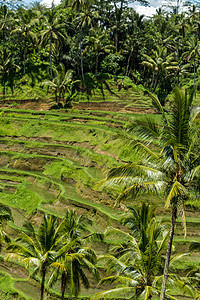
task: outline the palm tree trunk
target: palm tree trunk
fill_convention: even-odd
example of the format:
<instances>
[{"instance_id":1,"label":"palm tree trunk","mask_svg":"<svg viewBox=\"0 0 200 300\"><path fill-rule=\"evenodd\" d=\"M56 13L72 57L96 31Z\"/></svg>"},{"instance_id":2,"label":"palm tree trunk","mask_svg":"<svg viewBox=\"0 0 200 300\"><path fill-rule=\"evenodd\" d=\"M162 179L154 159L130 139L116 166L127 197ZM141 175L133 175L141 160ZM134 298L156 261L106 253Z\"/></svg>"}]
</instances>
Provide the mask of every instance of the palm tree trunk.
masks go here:
<instances>
[{"instance_id":1,"label":"palm tree trunk","mask_svg":"<svg viewBox=\"0 0 200 300\"><path fill-rule=\"evenodd\" d=\"M97 52L96 58L95 71L95 76L97 80L98 69L98 65L99 53Z\"/></svg>"},{"instance_id":2,"label":"palm tree trunk","mask_svg":"<svg viewBox=\"0 0 200 300\"><path fill-rule=\"evenodd\" d=\"M84 81L84 77L83 62L82 47L81 31L80 21L79 23L79 27L78 25L79 31L79 44L80 52L81 66L81 72L83 83ZM78 17L80 17L80 9L79 7L78 13Z\"/></svg>"},{"instance_id":3,"label":"palm tree trunk","mask_svg":"<svg viewBox=\"0 0 200 300\"><path fill-rule=\"evenodd\" d=\"M66 279L66 274L64 271L62 274L61 286L62 298L60 299L64 300L65 291L66 287L66 281L67 277Z\"/></svg>"},{"instance_id":4,"label":"palm tree trunk","mask_svg":"<svg viewBox=\"0 0 200 300\"><path fill-rule=\"evenodd\" d=\"M59 89L59 91L58 104L60 103L61 99L61 91Z\"/></svg>"},{"instance_id":5,"label":"palm tree trunk","mask_svg":"<svg viewBox=\"0 0 200 300\"><path fill-rule=\"evenodd\" d=\"M25 45L24 49L23 53L24 51L23 56L23 75L27 74L26 73L26 47Z\"/></svg>"},{"instance_id":6,"label":"palm tree trunk","mask_svg":"<svg viewBox=\"0 0 200 300\"><path fill-rule=\"evenodd\" d=\"M133 49L131 49L127 62L126 71L125 75L128 76L130 72L129 70L130 62L133 51Z\"/></svg>"},{"instance_id":7,"label":"palm tree trunk","mask_svg":"<svg viewBox=\"0 0 200 300\"><path fill-rule=\"evenodd\" d=\"M154 80L155 75L155 71L154 69L153 74L151 86L151 92L153 90Z\"/></svg>"},{"instance_id":8,"label":"palm tree trunk","mask_svg":"<svg viewBox=\"0 0 200 300\"><path fill-rule=\"evenodd\" d=\"M57 104L58 102L57 91L57 87L55 90L55 98Z\"/></svg>"},{"instance_id":9,"label":"palm tree trunk","mask_svg":"<svg viewBox=\"0 0 200 300\"><path fill-rule=\"evenodd\" d=\"M44 265L42 268L42 272L41 270L42 274L42 278L41 287L41 296L40 300L43 300L44 296L44 285L45 281L46 269Z\"/></svg>"},{"instance_id":10,"label":"palm tree trunk","mask_svg":"<svg viewBox=\"0 0 200 300\"><path fill-rule=\"evenodd\" d=\"M117 28L114 35L114 41L116 49L118 50L118 28Z\"/></svg>"},{"instance_id":11,"label":"palm tree trunk","mask_svg":"<svg viewBox=\"0 0 200 300\"><path fill-rule=\"evenodd\" d=\"M158 83L159 73L158 73L156 78L154 86L152 92L154 93L156 89Z\"/></svg>"},{"instance_id":12,"label":"palm tree trunk","mask_svg":"<svg viewBox=\"0 0 200 300\"><path fill-rule=\"evenodd\" d=\"M49 52L50 66L50 79L52 80L53 79L52 64L52 36L50 33L50 45Z\"/></svg>"},{"instance_id":13,"label":"palm tree trunk","mask_svg":"<svg viewBox=\"0 0 200 300\"><path fill-rule=\"evenodd\" d=\"M167 280L169 268L170 258L171 257L172 245L174 233L175 226L177 215L177 206L175 203L172 208L172 212L171 227L169 237L167 252L166 257L164 269L163 279L161 291L160 298L160 300L164 300L165 296L165 293Z\"/></svg>"},{"instance_id":14,"label":"palm tree trunk","mask_svg":"<svg viewBox=\"0 0 200 300\"><path fill-rule=\"evenodd\" d=\"M3 89L3 100L5 98L6 90L6 78L4 77L6 77L4 69L3 68L2 75Z\"/></svg>"}]
</instances>

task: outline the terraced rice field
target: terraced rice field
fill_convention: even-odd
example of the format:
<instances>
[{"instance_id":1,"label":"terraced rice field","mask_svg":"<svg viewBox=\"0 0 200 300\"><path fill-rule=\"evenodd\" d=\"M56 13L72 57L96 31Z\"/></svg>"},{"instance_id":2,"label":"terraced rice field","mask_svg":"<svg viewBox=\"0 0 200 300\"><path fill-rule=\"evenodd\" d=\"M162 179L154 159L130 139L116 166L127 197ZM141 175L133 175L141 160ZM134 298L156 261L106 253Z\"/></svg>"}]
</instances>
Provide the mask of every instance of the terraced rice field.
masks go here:
<instances>
[{"instance_id":1,"label":"terraced rice field","mask_svg":"<svg viewBox=\"0 0 200 300\"><path fill-rule=\"evenodd\" d=\"M10 223L8 229L11 236L15 238L16 232L23 224L27 217L37 224L40 220L42 212L52 213L60 217L64 216L67 208L76 209L80 213L86 213L93 217L95 229L102 232L109 226L120 227L119 219L126 209L125 203L120 204L116 202L119 189L112 190L97 188L96 183L105 177L109 168L137 159L129 142L135 136L126 130L136 119L143 118L142 114L137 114L130 112L120 112L85 110L51 111L41 111L17 109L1 108L0 115L0 183L1 203L8 205L12 208L15 223ZM5 297L3 284L5 279L10 282L10 289L7 299L28 299L38 299L39 291L39 284L28 277L27 273L24 268L13 263L3 262L4 253L3 251L0 263L0 289ZM175 248L175 253L187 252L189 243L193 239L200 240L199 227L200 220L198 211L194 211L187 209L186 214L188 221L188 234L185 240L181 224L181 218L179 219L176 231ZM141 200L147 199L158 206L157 213L159 218L170 219L169 212L164 209L164 199L153 196L142 195L134 203L139 205ZM175 265L176 272L185 275L185 267L198 265L200 259L195 253L185 259L183 263ZM58 291L54 289L47 299L58 299ZM93 290L83 291L81 298L85 297L95 292L94 285ZM149 117L160 119L156 114L149 114ZM101 246L98 251L101 252L105 246Z\"/></svg>"}]
</instances>

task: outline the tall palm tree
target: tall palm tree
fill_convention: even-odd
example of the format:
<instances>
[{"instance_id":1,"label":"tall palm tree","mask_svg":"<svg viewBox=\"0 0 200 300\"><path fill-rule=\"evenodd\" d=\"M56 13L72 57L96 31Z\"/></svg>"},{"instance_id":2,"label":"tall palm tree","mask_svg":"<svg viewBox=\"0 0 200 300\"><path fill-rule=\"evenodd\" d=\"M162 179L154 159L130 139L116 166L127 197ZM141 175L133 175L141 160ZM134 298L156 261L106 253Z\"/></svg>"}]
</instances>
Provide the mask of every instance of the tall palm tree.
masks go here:
<instances>
[{"instance_id":1,"label":"tall palm tree","mask_svg":"<svg viewBox=\"0 0 200 300\"><path fill-rule=\"evenodd\" d=\"M97 12L93 10L92 6L87 7L86 5L83 9L83 10L80 14L78 18L79 23L80 21L80 25L82 28L87 27L85 28L94 27L98 20L98 16L99 17Z\"/></svg>"},{"instance_id":2,"label":"tall palm tree","mask_svg":"<svg viewBox=\"0 0 200 300\"><path fill-rule=\"evenodd\" d=\"M193 61L193 71L194 75L193 79L194 83L194 88L195 86L196 72L198 65L196 65L198 61L197 58L199 57L200 53L200 40L199 42L198 37L194 37L192 36L188 42L187 40L187 44L188 50L184 53L183 54L183 58L187 59L186 60L186 62L191 61Z\"/></svg>"},{"instance_id":3,"label":"tall palm tree","mask_svg":"<svg viewBox=\"0 0 200 300\"><path fill-rule=\"evenodd\" d=\"M54 5L52 5L51 9L47 10L42 18L43 18L43 23L45 28L42 31L40 37L41 42L40 43L41 45L45 45L49 44L49 51L50 71L50 77L51 81L53 79L53 75L52 58L53 45L56 41L58 43L65 40L66 38L66 34L65 30L66 24L61 22L60 21L56 12Z\"/></svg>"},{"instance_id":4,"label":"tall palm tree","mask_svg":"<svg viewBox=\"0 0 200 300\"><path fill-rule=\"evenodd\" d=\"M118 184L124 187L122 194L125 197L133 197L142 190L158 192L165 196L166 200L165 206L168 207L171 205L171 226L166 257L161 295L160 299L164 299L165 292L170 260L176 220L178 208L182 212L184 227L185 223L184 204L187 199L193 196L193 192L198 189L198 185L197 180L200 175L200 156L195 151L197 136L197 129L195 125L196 120L200 113L200 110L194 111L192 103L194 91L188 95L183 93L180 89L176 88L174 94L171 113L167 116L157 97L150 94L151 97L162 116L163 123L160 129L154 124L142 125L140 129L141 135L146 139L159 138L160 144L160 153L152 151L150 147L145 142L133 141L133 145L140 155L140 160L111 170L108 175L107 180L107 184L112 185Z\"/></svg>"},{"instance_id":5,"label":"tall palm tree","mask_svg":"<svg viewBox=\"0 0 200 300\"><path fill-rule=\"evenodd\" d=\"M43 220L39 227L37 231L30 222L25 223L24 228L15 242L11 242L7 249L8 253L7 257L8 260L18 260L25 264L26 267L28 268L32 266L36 266L35 267L33 275L38 272L41 274L41 300L44 298L45 282L46 274L48 269L55 259L58 251L61 246L59 242L61 237L59 231L58 218L52 215L44 215Z\"/></svg>"},{"instance_id":6,"label":"tall palm tree","mask_svg":"<svg viewBox=\"0 0 200 300\"><path fill-rule=\"evenodd\" d=\"M37 22L38 22L37 18L34 18L33 13L31 10L26 10L22 8L20 8L18 12L18 17L15 21L15 29L12 30L11 34L16 35L19 37L20 44L22 44L23 60L23 73L25 76L26 70L26 61L27 49L28 45L32 45L33 48L35 48L37 44L38 41L37 36L33 29Z\"/></svg>"},{"instance_id":7,"label":"tall palm tree","mask_svg":"<svg viewBox=\"0 0 200 300\"><path fill-rule=\"evenodd\" d=\"M6 40L8 40L8 36L10 35L10 31L14 22L13 14L11 10L9 10L7 6L4 4L5 5L0 5L0 31L2 34L2 41L5 47Z\"/></svg>"},{"instance_id":8,"label":"tall palm tree","mask_svg":"<svg viewBox=\"0 0 200 300\"><path fill-rule=\"evenodd\" d=\"M82 36L81 25L83 25L81 16L82 18L81 11L82 9L89 12L90 8L94 2L94 0L66 0L66 5L71 5L73 10L78 14L78 20L79 20L78 24L79 38L79 46L81 65L81 74L83 82L85 81L84 74L83 58L82 47ZM88 23L89 19L87 16L87 21Z\"/></svg>"},{"instance_id":9,"label":"tall palm tree","mask_svg":"<svg viewBox=\"0 0 200 300\"><path fill-rule=\"evenodd\" d=\"M8 84L12 91L13 93L14 77L14 73L18 68L19 70L19 66L15 64L15 63L10 51L8 49L4 48L5 49L0 49L0 69L1 81L3 88L3 97L5 97L6 93L6 85Z\"/></svg>"}]
</instances>

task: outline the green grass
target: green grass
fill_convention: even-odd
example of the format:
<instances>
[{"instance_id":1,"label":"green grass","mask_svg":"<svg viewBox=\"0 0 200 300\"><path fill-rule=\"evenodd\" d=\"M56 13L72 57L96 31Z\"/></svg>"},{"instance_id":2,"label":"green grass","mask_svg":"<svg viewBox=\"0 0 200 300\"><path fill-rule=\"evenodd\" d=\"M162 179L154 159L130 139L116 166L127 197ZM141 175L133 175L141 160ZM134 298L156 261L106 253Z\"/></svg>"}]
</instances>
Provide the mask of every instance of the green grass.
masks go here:
<instances>
[{"instance_id":1,"label":"green grass","mask_svg":"<svg viewBox=\"0 0 200 300\"><path fill-rule=\"evenodd\" d=\"M91 162L96 162L98 166L103 167L101 166L111 167L115 166L119 164L116 159L108 154L100 154L91 149L86 148L87 144L83 147L79 146L75 146L62 144L52 143L47 143L36 141L32 141L27 140L21 141L17 139L11 139L8 137L6 138L0 138L0 142L4 143L10 147L12 146L16 147L17 146L21 148L22 154L20 154L18 149L16 156L20 157L20 155L28 157L37 157L41 151L45 152L55 152L55 157L46 155L43 155L43 158L48 157L53 159L62 160L62 157L56 156L58 152L64 157L68 157L81 163L82 161L85 165L93 163ZM6 155L10 155L14 156L16 152L7 150L5 151L1 151L1 155L5 154ZM28 152L33 152L33 154L23 154Z\"/></svg>"},{"instance_id":2,"label":"green grass","mask_svg":"<svg viewBox=\"0 0 200 300\"><path fill-rule=\"evenodd\" d=\"M32 298L28 296L19 289L18 290L15 286L15 281L17 280L13 278L9 275L8 274L1 271L0 272L0 295L1 299L8 300L18 299L19 300L32 300Z\"/></svg>"},{"instance_id":3,"label":"green grass","mask_svg":"<svg viewBox=\"0 0 200 300\"><path fill-rule=\"evenodd\" d=\"M93 209L97 210L97 212L110 218L114 220L118 220L120 213L113 209L105 205L93 202L87 199L82 198L77 194L76 189L72 185L68 185L59 180L49 178L43 175L40 175L35 172L16 170L6 170L6 172L15 173L21 175L32 176L36 178L39 182L47 184L51 184L55 186L59 192L58 199L65 199L71 203L80 204L83 208ZM40 204L43 200L37 193L32 191L28 188L30 184L26 183L19 185L16 192L14 195L10 195L1 193L1 202L12 207L18 208L22 208L29 213L34 210L38 207L40 208ZM5 170L1 168L0 171Z\"/></svg>"}]
</instances>

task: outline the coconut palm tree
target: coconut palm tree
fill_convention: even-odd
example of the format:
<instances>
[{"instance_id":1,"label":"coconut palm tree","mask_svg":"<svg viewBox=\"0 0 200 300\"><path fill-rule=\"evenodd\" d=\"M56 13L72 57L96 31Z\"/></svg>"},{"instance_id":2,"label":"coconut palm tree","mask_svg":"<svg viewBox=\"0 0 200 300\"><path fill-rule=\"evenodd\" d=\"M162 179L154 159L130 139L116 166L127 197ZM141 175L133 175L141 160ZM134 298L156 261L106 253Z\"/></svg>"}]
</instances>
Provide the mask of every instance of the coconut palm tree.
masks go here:
<instances>
[{"instance_id":1,"label":"coconut palm tree","mask_svg":"<svg viewBox=\"0 0 200 300\"><path fill-rule=\"evenodd\" d=\"M5 44L11 29L14 22L13 14L8 8L5 4L1 5L0 6L0 31L2 34L2 41L5 47Z\"/></svg>"},{"instance_id":2,"label":"coconut palm tree","mask_svg":"<svg viewBox=\"0 0 200 300\"><path fill-rule=\"evenodd\" d=\"M59 230L58 218L52 215L44 215L42 222L37 231L30 222L25 223L24 228L15 242L11 242L7 249L8 253L7 260L18 260L25 264L26 268L33 266L35 267L33 274L40 273L41 275L41 300L44 298L45 282L47 271L52 263L54 262L57 255L57 251L61 248L61 244L59 242L61 238Z\"/></svg>"},{"instance_id":3,"label":"coconut palm tree","mask_svg":"<svg viewBox=\"0 0 200 300\"><path fill-rule=\"evenodd\" d=\"M49 51L50 71L50 78L52 81L53 75L52 59L53 43L57 42L58 43L65 40L66 38L66 33L64 30L67 24L60 22L54 6L53 3L51 9L47 10L42 18L43 18L43 23L45 28L42 31L40 37L41 43L40 41L40 46L49 44Z\"/></svg>"},{"instance_id":4,"label":"coconut palm tree","mask_svg":"<svg viewBox=\"0 0 200 300\"><path fill-rule=\"evenodd\" d=\"M105 263L105 267L111 275L101 280L101 283L114 283L121 284L120 288L115 288L108 291L99 293L91 299L101 299L105 296L112 298L118 296L124 296L127 300L131 295L131 298L137 299L143 295L145 299L150 299L154 295L158 295L159 293L158 282L162 274L164 262L162 255L163 249L166 248L168 233L167 235L166 227L155 219L155 208L151 208L148 204L143 203L140 209L131 207L129 215L125 216L124 221L131 229L133 233L129 234L115 229L108 229L106 233L107 236L115 234L120 234L120 239L124 238L124 242L120 245L115 246L113 250L113 255L104 255L99 259Z\"/></svg>"},{"instance_id":5,"label":"coconut palm tree","mask_svg":"<svg viewBox=\"0 0 200 300\"><path fill-rule=\"evenodd\" d=\"M143 202L141 208L132 206L128 207L130 214L126 213L125 216L123 216L121 220L122 224L128 226L131 230L131 234L136 238L140 240L144 232L145 235L146 234L149 224L154 218L155 220L155 214L156 206L151 207L148 203Z\"/></svg>"},{"instance_id":6,"label":"coconut palm tree","mask_svg":"<svg viewBox=\"0 0 200 300\"><path fill-rule=\"evenodd\" d=\"M105 53L109 53L116 50L115 46L111 43L109 36L107 32L99 28L95 28L97 29L90 29L91 35L89 38L90 46L89 45L86 49L87 52L88 48L92 48L96 55L96 57L95 62L96 60L95 67L95 75L97 79L98 71L99 59L101 55L102 55Z\"/></svg>"},{"instance_id":7,"label":"coconut palm tree","mask_svg":"<svg viewBox=\"0 0 200 300\"><path fill-rule=\"evenodd\" d=\"M62 299L64 299L66 288L70 296L74 296L77 297L80 292L81 286L81 281L85 288L89 288L88 272L92 273L93 277L97 280L99 280L99 274L97 269L95 265L97 261L97 257L95 251L90 248L86 247L86 244L90 238L94 236L97 237L97 235L93 234L92 235L88 234L83 236L84 231L88 228L88 225L91 225L91 220L86 217L82 215L78 217L75 211L67 210L66 215L60 226L60 231L63 237L64 245L57 254L56 261L51 264L54 268L49 281L49 286L52 286L58 278L58 277L61 272L61 287Z\"/></svg>"},{"instance_id":8,"label":"coconut palm tree","mask_svg":"<svg viewBox=\"0 0 200 300\"><path fill-rule=\"evenodd\" d=\"M186 62L192 61L193 63L193 69L194 76L193 78L194 86L195 88L196 71L198 66L197 63L198 62L197 58L199 57L200 53L200 43L198 39L199 38L195 36L195 37L192 36L188 42L187 40L187 45L188 49L183 55L183 59L186 59Z\"/></svg>"},{"instance_id":9,"label":"coconut palm tree","mask_svg":"<svg viewBox=\"0 0 200 300\"><path fill-rule=\"evenodd\" d=\"M153 71L153 75L151 85L151 91L154 92L157 86L159 81L163 80L163 78L165 78L168 71L174 71L178 68L177 66L177 62L174 61L174 54L172 53L168 54L167 52L167 48L166 47L162 47L158 46L157 50L152 50L152 55L148 55L144 54L144 61L141 63L151 69Z\"/></svg>"},{"instance_id":10,"label":"coconut palm tree","mask_svg":"<svg viewBox=\"0 0 200 300\"><path fill-rule=\"evenodd\" d=\"M155 124L150 124L145 126L141 123L140 131L142 138L148 140L148 144L140 141L132 141L133 148L140 154L140 160L133 163L124 165L120 167L112 169L107 176L106 183L112 186L117 184L123 187L121 196L126 197L133 197L142 190L161 193L165 197L166 201L165 207L171 206L171 226L165 264L162 289L160 299L164 299L173 239L178 208L182 212L184 228L185 222L184 204L187 199L193 197L194 190L198 190L198 186L197 180L200 175L200 158L199 154L195 152L195 148L197 139L197 129L195 126L196 119L200 112L199 110L194 110L192 106L192 102L194 91L188 95L183 93L180 89L175 88L171 111L169 115L166 114L157 97L151 94L150 95L156 106L161 114L163 122L162 127L158 128ZM159 138L160 153L153 151L149 145L149 140L156 137Z\"/></svg>"},{"instance_id":11,"label":"coconut palm tree","mask_svg":"<svg viewBox=\"0 0 200 300\"><path fill-rule=\"evenodd\" d=\"M87 7L88 6L85 6L82 12L81 12L79 17L78 18L79 23L80 21L80 25L83 29L85 27L87 28L95 26L95 25L97 22L99 16L97 12L93 10L91 6Z\"/></svg>"},{"instance_id":12,"label":"coconut palm tree","mask_svg":"<svg viewBox=\"0 0 200 300\"><path fill-rule=\"evenodd\" d=\"M83 58L82 47L82 34L81 25L83 25L82 21L82 17L83 17L81 10L90 12L90 9L94 2L94 0L66 0L66 5L71 5L73 10L78 14L78 18L76 18L80 21L78 22L79 40L79 47L80 55L81 73L82 80L83 82L85 81L84 74ZM88 16L86 16L88 17L84 20L88 23L90 19ZM95 15L94 13L93 15Z\"/></svg>"},{"instance_id":13,"label":"coconut palm tree","mask_svg":"<svg viewBox=\"0 0 200 300\"><path fill-rule=\"evenodd\" d=\"M67 70L67 72L65 72L65 68L63 64L60 64L59 67L54 70L55 76L51 81L49 80L43 82L43 85L46 85L53 88L55 91L55 98L57 103L59 104L61 100L64 100L65 92L67 92L70 87L73 83L72 79L72 75L73 71L71 70Z\"/></svg>"},{"instance_id":14,"label":"coconut palm tree","mask_svg":"<svg viewBox=\"0 0 200 300\"><path fill-rule=\"evenodd\" d=\"M66 289L70 297L73 296L77 297L79 295L81 288L81 282L85 288L89 288L88 272L92 273L92 274L96 280L99 280L99 274L97 268L93 265L95 265L97 261L97 257L94 250L85 247L81 247L81 244L79 240L74 240L73 242L69 240L69 244L65 245L58 254L56 261L51 265L54 269L51 275L49 282L49 286L52 286L58 278L59 274L61 274L61 290L62 298L64 300Z\"/></svg>"},{"instance_id":15,"label":"coconut palm tree","mask_svg":"<svg viewBox=\"0 0 200 300\"><path fill-rule=\"evenodd\" d=\"M33 13L31 10L26 10L22 8L20 8L18 12L18 17L15 21L15 29L11 30L11 34L18 36L18 41L19 39L21 46L22 44L23 60L23 73L25 76L26 70L26 63L27 47L31 45L34 49L35 48L38 42L37 36L33 29L34 29L34 27L37 23L38 22L37 18L34 18Z\"/></svg>"},{"instance_id":16,"label":"coconut palm tree","mask_svg":"<svg viewBox=\"0 0 200 300\"><path fill-rule=\"evenodd\" d=\"M6 85L8 85L11 89L13 93L14 79L14 73L18 68L19 70L19 66L15 64L15 63L10 51L7 49L6 48L2 49L0 47L0 69L1 81L3 88L3 97L5 97L6 93Z\"/></svg>"}]
</instances>

